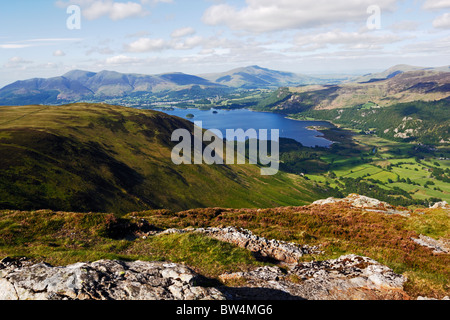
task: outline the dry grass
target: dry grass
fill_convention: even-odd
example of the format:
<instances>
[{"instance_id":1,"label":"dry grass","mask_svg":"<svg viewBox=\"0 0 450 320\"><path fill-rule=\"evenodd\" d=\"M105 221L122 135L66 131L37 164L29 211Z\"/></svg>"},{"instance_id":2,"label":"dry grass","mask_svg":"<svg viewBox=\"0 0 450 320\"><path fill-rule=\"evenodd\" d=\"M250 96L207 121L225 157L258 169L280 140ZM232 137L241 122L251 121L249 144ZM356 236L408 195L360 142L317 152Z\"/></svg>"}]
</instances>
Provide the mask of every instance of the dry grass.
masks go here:
<instances>
[{"instance_id":1,"label":"dry grass","mask_svg":"<svg viewBox=\"0 0 450 320\"><path fill-rule=\"evenodd\" d=\"M325 254L320 256L305 256L303 261L334 258L350 253L367 256L390 267L396 272L406 275L408 279L405 289L412 298L422 296L441 298L450 294L450 255L435 255L430 249L421 247L410 239L422 234L438 238L449 234L448 212L441 210L426 210L425 214L414 214L410 217L364 212L341 204L324 206L291 207L270 209L227 209L213 208L174 212L163 210L130 213L122 218L106 214L86 214L45 211L30 212L10 211L0 212L0 256L26 256L59 265L99 259L146 260L163 260L185 263L203 274L215 278L226 272L244 271L262 265L248 251L199 235L178 235L150 237L146 239L129 237L140 231L139 222L143 217L154 229L223 226L234 226L249 229L259 236L311 245L320 245Z\"/></svg>"}]
</instances>

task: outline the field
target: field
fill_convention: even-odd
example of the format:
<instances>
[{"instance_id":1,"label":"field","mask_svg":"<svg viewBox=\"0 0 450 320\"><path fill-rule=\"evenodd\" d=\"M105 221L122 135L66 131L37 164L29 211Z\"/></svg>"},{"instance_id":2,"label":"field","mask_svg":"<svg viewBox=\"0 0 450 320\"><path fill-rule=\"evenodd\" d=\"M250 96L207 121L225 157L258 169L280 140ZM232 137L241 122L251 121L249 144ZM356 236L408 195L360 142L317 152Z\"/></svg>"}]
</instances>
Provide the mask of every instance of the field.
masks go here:
<instances>
[{"instance_id":1,"label":"field","mask_svg":"<svg viewBox=\"0 0 450 320\"><path fill-rule=\"evenodd\" d=\"M399 201L399 205L427 205L439 201L445 201L450 202L450 184L448 179L450 171L450 152L444 148L436 149L424 146L420 148L413 144L388 140L369 134L364 134L346 129L333 128L335 129L320 129L327 139L338 142L330 150L324 149L300 149L290 152L302 154L315 152L314 160L321 165L313 168L303 167L305 176L318 184L341 191L344 196L352 191L363 194L364 186L374 186L381 193L387 197L391 195L397 197L392 202ZM347 188L353 185L353 190ZM361 191L357 192L359 186Z\"/></svg>"}]
</instances>

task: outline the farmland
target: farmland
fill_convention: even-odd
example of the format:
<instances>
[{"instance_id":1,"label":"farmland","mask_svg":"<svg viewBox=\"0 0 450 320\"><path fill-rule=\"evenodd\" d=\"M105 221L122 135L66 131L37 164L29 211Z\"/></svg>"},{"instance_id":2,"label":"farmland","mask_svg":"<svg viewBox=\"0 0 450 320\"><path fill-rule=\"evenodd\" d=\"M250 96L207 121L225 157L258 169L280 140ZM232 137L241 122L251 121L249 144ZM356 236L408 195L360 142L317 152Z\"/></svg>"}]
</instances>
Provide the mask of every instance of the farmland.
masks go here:
<instances>
[{"instance_id":1,"label":"farmland","mask_svg":"<svg viewBox=\"0 0 450 320\"><path fill-rule=\"evenodd\" d=\"M336 142L330 149L318 148L313 149L303 148L285 150L283 168L301 174L323 187L334 190L336 196L341 196L351 192L364 193L373 193L372 196L385 197L386 200L395 201L399 205L428 205L439 200L450 202L450 185L448 181L450 169L450 159L449 150L445 148L434 148L407 143L391 141L369 134L362 134L349 130L337 128L321 128L320 130L327 138ZM309 159L302 163L313 162L310 166L295 167L289 162L292 158L292 163L299 158L298 154L308 155ZM292 156L297 153L297 157Z\"/></svg>"}]
</instances>

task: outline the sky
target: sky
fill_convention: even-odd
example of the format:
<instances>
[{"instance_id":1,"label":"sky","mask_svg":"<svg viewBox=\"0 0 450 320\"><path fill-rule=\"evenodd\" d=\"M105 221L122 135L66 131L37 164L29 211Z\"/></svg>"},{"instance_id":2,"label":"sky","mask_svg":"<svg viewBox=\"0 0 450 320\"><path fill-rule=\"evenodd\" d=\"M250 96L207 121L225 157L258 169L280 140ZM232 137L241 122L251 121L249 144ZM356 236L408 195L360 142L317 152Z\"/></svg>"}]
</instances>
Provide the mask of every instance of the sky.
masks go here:
<instances>
[{"instance_id":1,"label":"sky","mask_svg":"<svg viewBox=\"0 0 450 320\"><path fill-rule=\"evenodd\" d=\"M398 64L406 64L428 67L450 65L450 0L154 0L17 0L2 1L0 13L0 87L18 80L38 77L45 78L62 75L71 70L78 69L92 71L110 70L127 73L157 74L171 72L182 72L195 75L227 71L234 68L256 65L267 68L303 74L362 74L384 70ZM68 12L68 8L79 8L79 16L77 10Z\"/></svg>"}]
</instances>

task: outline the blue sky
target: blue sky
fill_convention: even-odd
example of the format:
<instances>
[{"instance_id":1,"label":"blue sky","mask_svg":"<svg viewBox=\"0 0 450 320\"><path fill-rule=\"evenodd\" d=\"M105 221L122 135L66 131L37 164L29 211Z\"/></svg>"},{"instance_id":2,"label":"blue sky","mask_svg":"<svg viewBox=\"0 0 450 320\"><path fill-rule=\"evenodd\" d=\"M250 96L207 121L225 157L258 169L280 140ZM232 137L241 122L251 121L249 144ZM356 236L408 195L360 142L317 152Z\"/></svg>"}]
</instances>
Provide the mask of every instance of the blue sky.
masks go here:
<instances>
[{"instance_id":1,"label":"blue sky","mask_svg":"<svg viewBox=\"0 0 450 320\"><path fill-rule=\"evenodd\" d=\"M177 71L193 74L226 71L233 68L252 65L305 74L364 73L386 69L397 64L408 64L422 66L441 66L450 64L450 0L244 0L15 0L2 3L0 14L0 86L26 78L58 76L75 68L92 71L111 70L122 72L154 74ZM81 29L69 30L65 21L70 17L66 12L68 5L77 5L81 10ZM380 10L380 25L373 29L367 22L374 11L366 11L372 5Z\"/></svg>"}]
</instances>

